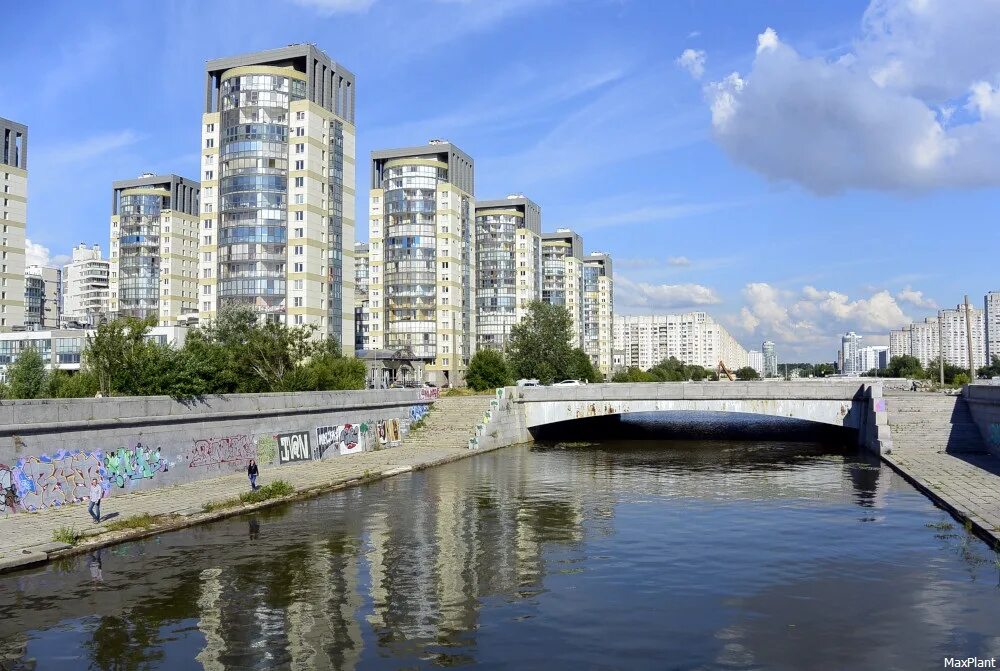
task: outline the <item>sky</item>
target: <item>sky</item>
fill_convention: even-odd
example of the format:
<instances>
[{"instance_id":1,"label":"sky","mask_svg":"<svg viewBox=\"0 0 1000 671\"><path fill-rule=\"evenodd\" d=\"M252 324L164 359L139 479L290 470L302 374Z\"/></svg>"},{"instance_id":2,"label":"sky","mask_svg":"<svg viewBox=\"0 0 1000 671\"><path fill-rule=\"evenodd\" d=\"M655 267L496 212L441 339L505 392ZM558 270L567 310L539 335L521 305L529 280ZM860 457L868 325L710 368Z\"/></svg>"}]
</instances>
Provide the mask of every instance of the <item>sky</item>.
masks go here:
<instances>
[{"instance_id":1,"label":"sky","mask_svg":"<svg viewBox=\"0 0 1000 671\"><path fill-rule=\"evenodd\" d=\"M985 291L1000 290L1000 97L1000 3L983 0L845 0L823 3L710 0L277 0L59 3L44 0L20 5L17 32L8 31L0 62L0 116L29 125L29 262L63 263L75 243L108 245L112 181L154 171L197 178L205 60L296 43L314 43L357 76L358 238L366 239L369 151L448 139L474 157L477 199L493 199L519 191L541 204L544 230L571 227L584 237L585 249L613 255L617 314L709 312L749 349L772 338L782 361L833 361L843 332L855 330L870 344L886 344L888 330L969 299L981 307Z\"/></svg>"}]
</instances>

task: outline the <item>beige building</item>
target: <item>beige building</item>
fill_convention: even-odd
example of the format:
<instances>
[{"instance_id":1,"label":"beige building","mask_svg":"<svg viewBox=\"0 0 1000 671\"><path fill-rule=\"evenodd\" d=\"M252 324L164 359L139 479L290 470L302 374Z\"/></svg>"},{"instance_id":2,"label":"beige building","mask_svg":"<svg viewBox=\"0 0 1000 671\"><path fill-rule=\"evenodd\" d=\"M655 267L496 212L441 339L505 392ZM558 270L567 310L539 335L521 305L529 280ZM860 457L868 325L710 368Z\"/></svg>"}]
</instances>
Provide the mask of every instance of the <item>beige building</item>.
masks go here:
<instances>
[{"instance_id":1,"label":"beige building","mask_svg":"<svg viewBox=\"0 0 1000 671\"><path fill-rule=\"evenodd\" d=\"M731 372L748 365L748 353L728 331L703 311L675 315L654 315L628 316L616 315L613 323L614 349L618 354L623 368L637 367L645 371L671 356L686 364L698 365L710 370L716 370L721 360ZM761 363L765 368L764 357L762 353Z\"/></svg>"},{"instance_id":2,"label":"beige building","mask_svg":"<svg viewBox=\"0 0 1000 671\"><path fill-rule=\"evenodd\" d=\"M24 326L26 330L59 329L62 309L62 272L60 268L36 265L30 265L25 268L25 317Z\"/></svg>"},{"instance_id":3,"label":"beige building","mask_svg":"<svg viewBox=\"0 0 1000 671\"><path fill-rule=\"evenodd\" d=\"M577 338L574 347L582 347L583 309L583 242L581 236L567 228L559 228L556 232L542 234L542 301L549 304L564 306L569 312L573 321L573 330Z\"/></svg>"},{"instance_id":4,"label":"beige building","mask_svg":"<svg viewBox=\"0 0 1000 671\"><path fill-rule=\"evenodd\" d=\"M357 242L354 249L355 255L355 283L354 298L355 330L354 351L366 350L368 344L369 320L369 244L362 242Z\"/></svg>"},{"instance_id":5,"label":"beige building","mask_svg":"<svg viewBox=\"0 0 1000 671\"><path fill-rule=\"evenodd\" d=\"M102 257L102 252L99 245L88 247L82 243L72 250L72 260L63 267L63 310L61 323L95 327L109 314L109 290L110 262Z\"/></svg>"},{"instance_id":6,"label":"beige building","mask_svg":"<svg viewBox=\"0 0 1000 671\"><path fill-rule=\"evenodd\" d=\"M9 331L23 326L25 319L24 301L25 297L25 239L27 204L27 127L0 117L0 134L2 142L0 149L0 222L2 233L0 240L0 325L0 331Z\"/></svg>"},{"instance_id":7,"label":"beige building","mask_svg":"<svg viewBox=\"0 0 1000 671\"><path fill-rule=\"evenodd\" d=\"M198 214L199 186L197 182L175 175L154 175L147 173L136 179L114 182L110 234L109 312L114 315L141 318L156 317L158 326L176 325L179 320L197 312L198 254Z\"/></svg>"},{"instance_id":8,"label":"beige building","mask_svg":"<svg viewBox=\"0 0 1000 671\"><path fill-rule=\"evenodd\" d=\"M477 348L505 349L512 327L526 316L530 302L541 300L541 213L538 205L521 194L513 194L502 200L478 201L476 205L476 298Z\"/></svg>"},{"instance_id":9,"label":"beige building","mask_svg":"<svg viewBox=\"0 0 1000 671\"><path fill-rule=\"evenodd\" d=\"M475 282L475 240L473 232L475 213L473 160L449 141L432 140L429 145L372 152L372 174L369 215L369 301L370 319L367 349L385 349L424 363L425 380L440 385L463 385L467 365L476 347Z\"/></svg>"},{"instance_id":10,"label":"beige building","mask_svg":"<svg viewBox=\"0 0 1000 671\"><path fill-rule=\"evenodd\" d=\"M594 364L607 379L612 376L613 329L613 278L612 261L609 255L598 252L594 252L583 258L582 331L582 346Z\"/></svg>"},{"instance_id":11,"label":"beige building","mask_svg":"<svg viewBox=\"0 0 1000 671\"><path fill-rule=\"evenodd\" d=\"M969 366L969 343L965 304L960 304L954 309L939 310L938 317L941 322L941 348L945 362L967 370ZM984 311L969 304L968 323L971 327L972 362L974 367L978 369L986 364L986 344L984 324Z\"/></svg>"},{"instance_id":12,"label":"beige building","mask_svg":"<svg viewBox=\"0 0 1000 671\"><path fill-rule=\"evenodd\" d=\"M292 325L314 325L319 336L337 338L346 353L354 342L355 140L354 75L313 45L299 44L281 48L209 61L206 66L206 94L201 143L202 168L199 311L202 320L211 320L225 306L250 305L267 319Z\"/></svg>"}]
</instances>

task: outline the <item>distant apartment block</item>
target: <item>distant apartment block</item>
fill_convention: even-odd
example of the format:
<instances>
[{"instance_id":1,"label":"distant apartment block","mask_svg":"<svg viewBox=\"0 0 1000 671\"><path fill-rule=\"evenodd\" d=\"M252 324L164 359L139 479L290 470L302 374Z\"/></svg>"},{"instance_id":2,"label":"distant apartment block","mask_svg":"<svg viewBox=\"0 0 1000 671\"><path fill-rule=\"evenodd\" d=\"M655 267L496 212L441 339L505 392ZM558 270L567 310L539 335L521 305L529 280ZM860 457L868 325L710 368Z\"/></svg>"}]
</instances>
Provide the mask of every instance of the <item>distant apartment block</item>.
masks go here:
<instances>
[{"instance_id":1,"label":"distant apartment block","mask_svg":"<svg viewBox=\"0 0 1000 671\"><path fill-rule=\"evenodd\" d=\"M354 350L358 351L366 349L367 345L369 326L369 245L363 242L356 242L354 250L355 274L354 301L354 315L355 327Z\"/></svg>"},{"instance_id":2,"label":"distant apartment block","mask_svg":"<svg viewBox=\"0 0 1000 671\"><path fill-rule=\"evenodd\" d=\"M25 319L24 326L26 330L39 330L59 328L62 309L62 272L59 268L35 265L25 267Z\"/></svg>"},{"instance_id":3,"label":"distant apartment block","mask_svg":"<svg viewBox=\"0 0 1000 671\"><path fill-rule=\"evenodd\" d=\"M965 304L960 304L954 309L939 310L938 317L941 322L941 350L946 363L967 369L969 365L969 343ZM968 321L971 328L972 363L975 368L983 367L986 362L985 354L986 350L984 312L970 305L968 309Z\"/></svg>"},{"instance_id":4,"label":"distant apartment block","mask_svg":"<svg viewBox=\"0 0 1000 671\"><path fill-rule=\"evenodd\" d=\"M870 371L874 370L878 371L886 368L888 364L888 346L867 346L858 348L856 368L858 375L864 375Z\"/></svg>"},{"instance_id":5,"label":"distant apartment block","mask_svg":"<svg viewBox=\"0 0 1000 671\"><path fill-rule=\"evenodd\" d=\"M861 341L863 337L853 332L845 333L841 338L841 358L842 364L841 373L848 375L859 375L863 372L860 368L859 350L861 349Z\"/></svg>"},{"instance_id":6,"label":"distant apartment block","mask_svg":"<svg viewBox=\"0 0 1000 671\"><path fill-rule=\"evenodd\" d=\"M473 160L465 152L447 141L432 140L429 145L372 152L372 172L369 213L369 349L387 349L422 363L425 380L440 385L464 385L465 372L477 342L475 292L476 288L474 170Z\"/></svg>"},{"instance_id":7,"label":"distant apartment block","mask_svg":"<svg viewBox=\"0 0 1000 671\"><path fill-rule=\"evenodd\" d=\"M109 294L110 262L102 257L102 252L99 245L88 247L82 243L73 248L71 261L63 267L63 313L61 319L61 323L92 327L99 325L102 319L107 317L109 310Z\"/></svg>"},{"instance_id":8,"label":"distant apartment block","mask_svg":"<svg viewBox=\"0 0 1000 671\"><path fill-rule=\"evenodd\" d=\"M2 140L0 159L0 225L2 232L0 239L0 325L0 331L7 331L24 326L25 318L25 239L28 187L28 132L25 126L0 117L0 133Z\"/></svg>"},{"instance_id":9,"label":"distant apartment block","mask_svg":"<svg viewBox=\"0 0 1000 671\"><path fill-rule=\"evenodd\" d=\"M141 319L155 317L157 325L168 326L176 324L180 317L197 313L198 287L199 183L176 175L155 175L147 173L138 178L114 182L110 231L109 311L119 316L129 316Z\"/></svg>"},{"instance_id":10,"label":"distant apartment block","mask_svg":"<svg viewBox=\"0 0 1000 671\"><path fill-rule=\"evenodd\" d=\"M764 356L762 351L756 350L750 350L748 353L748 366L755 370L759 375L763 375L764 369Z\"/></svg>"},{"instance_id":11,"label":"distant apartment block","mask_svg":"<svg viewBox=\"0 0 1000 671\"><path fill-rule=\"evenodd\" d=\"M583 258L582 329L582 346L594 365L606 378L610 378L612 372L614 283L611 256L598 252L594 252Z\"/></svg>"},{"instance_id":12,"label":"distant apartment block","mask_svg":"<svg viewBox=\"0 0 1000 671\"><path fill-rule=\"evenodd\" d=\"M1000 357L1000 291L991 291L984 296L984 324L986 343L986 361L988 365L991 362L993 357Z\"/></svg>"},{"instance_id":13,"label":"distant apartment block","mask_svg":"<svg viewBox=\"0 0 1000 671\"><path fill-rule=\"evenodd\" d=\"M721 360L732 371L748 365L748 353L730 333L703 311L672 315L615 316L612 324L613 348L623 368L636 367L646 370L672 356L687 364L702 366L710 370L715 370Z\"/></svg>"},{"instance_id":14,"label":"distant apartment block","mask_svg":"<svg viewBox=\"0 0 1000 671\"><path fill-rule=\"evenodd\" d=\"M501 200L485 200L476 202L476 297L477 348L503 350L507 343L511 330L527 313L527 307L530 302L541 299L541 211L538 205L521 194L515 194Z\"/></svg>"},{"instance_id":15,"label":"distant apartment block","mask_svg":"<svg viewBox=\"0 0 1000 671\"><path fill-rule=\"evenodd\" d=\"M775 348L775 343L772 341L764 341L762 344L763 363L764 371L762 377L774 377L778 376L778 360Z\"/></svg>"},{"instance_id":16,"label":"distant apartment block","mask_svg":"<svg viewBox=\"0 0 1000 671\"><path fill-rule=\"evenodd\" d=\"M583 241L580 235L567 228L559 228L555 232L542 234L541 248L542 256L542 301L552 305L561 305L569 311L572 319L572 327L578 341L573 346L582 347L583 305Z\"/></svg>"},{"instance_id":17,"label":"distant apartment block","mask_svg":"<svg viewBox=\"0 0 1000 671\"><path fill-rule=\"evenodd\" d=\"M294 325L314 325L320 337L335 337L348 353L354 340L355 144L355 76L313 45L298 44L276 49L212 60L206 64L205 104L201 137L201 212L199 234L199 318L211 321L226 306L250 306L267 320Z\"/></svg>"}]
</instances>

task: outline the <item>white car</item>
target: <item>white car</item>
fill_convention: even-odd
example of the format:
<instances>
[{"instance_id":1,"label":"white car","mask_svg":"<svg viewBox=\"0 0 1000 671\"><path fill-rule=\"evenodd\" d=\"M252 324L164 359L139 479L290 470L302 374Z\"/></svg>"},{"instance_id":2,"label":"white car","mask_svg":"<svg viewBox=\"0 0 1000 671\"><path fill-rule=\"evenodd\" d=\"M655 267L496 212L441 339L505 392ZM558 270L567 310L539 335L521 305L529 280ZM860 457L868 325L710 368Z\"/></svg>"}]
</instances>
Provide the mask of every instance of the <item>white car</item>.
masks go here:
<instances>
[{"instance_id":1,"label":"white car","mask_svg":"<svg viewBox=\"0 0 1000 671\"><path fill-rule=\"evenodd\" d=\"M584 384L581 380L573 379L564 380L559 382L554 383L553 386L580 386Z\"/></svg>"},{"instance_id":2,"label":"white car","mask_svg":"<svg viewBox=\"0 0 1000 671\"><path fill-rule=\"evenodd\" d=\"M539 379L520 379L515 382L518 387L529 387L540 386Z\"/></svg>"}]
</instances>

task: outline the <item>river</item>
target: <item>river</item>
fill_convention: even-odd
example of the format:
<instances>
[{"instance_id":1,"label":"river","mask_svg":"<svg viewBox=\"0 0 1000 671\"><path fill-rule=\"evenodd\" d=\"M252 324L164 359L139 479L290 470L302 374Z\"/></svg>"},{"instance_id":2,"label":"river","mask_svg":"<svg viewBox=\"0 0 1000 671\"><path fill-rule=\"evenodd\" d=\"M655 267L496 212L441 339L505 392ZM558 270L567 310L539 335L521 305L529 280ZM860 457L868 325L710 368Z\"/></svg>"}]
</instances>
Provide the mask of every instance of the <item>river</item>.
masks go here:
<instances>
[{"instance_id":1,"label":"river","mask_svg":"<svg viewBox=\"0 0 1000 671\"><path fill-rule=\"evenodd\" d=\"M604 440L510 448L269 510L162 535L0 577L0 668L75 669L386 669L467 666L526 669L697 669L942 669L944 657L1000 656L1000 562L997 555L880 462L842 445L769 440Z\"/></svg>"}]
</instances>

